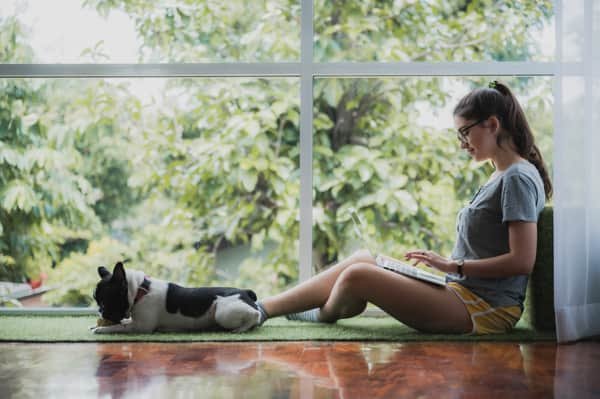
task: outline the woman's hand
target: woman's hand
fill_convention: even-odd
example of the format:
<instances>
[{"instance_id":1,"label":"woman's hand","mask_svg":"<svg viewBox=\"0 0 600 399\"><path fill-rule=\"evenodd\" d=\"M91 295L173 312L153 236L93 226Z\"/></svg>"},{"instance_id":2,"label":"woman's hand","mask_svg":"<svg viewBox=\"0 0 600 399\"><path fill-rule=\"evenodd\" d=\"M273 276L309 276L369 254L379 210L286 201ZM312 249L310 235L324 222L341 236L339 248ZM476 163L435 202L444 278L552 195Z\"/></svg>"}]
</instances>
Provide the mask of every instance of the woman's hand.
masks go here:
<instances>
[{"instance_id":1,"label":"woman's hand","mask_svg":"<svg viewBox=\"0 0 600 399\"><path fill-rule=\"evenodd\" d=\"M424 250L413 250L415 251L410 251L405 254L405 258L408 260L416 260L415 264L422 263L430 267L432 267L442 271L446 273L454 272L453 267L453 260L445 258L436 253L432 251Z\"/></svg>"}]
</instances>

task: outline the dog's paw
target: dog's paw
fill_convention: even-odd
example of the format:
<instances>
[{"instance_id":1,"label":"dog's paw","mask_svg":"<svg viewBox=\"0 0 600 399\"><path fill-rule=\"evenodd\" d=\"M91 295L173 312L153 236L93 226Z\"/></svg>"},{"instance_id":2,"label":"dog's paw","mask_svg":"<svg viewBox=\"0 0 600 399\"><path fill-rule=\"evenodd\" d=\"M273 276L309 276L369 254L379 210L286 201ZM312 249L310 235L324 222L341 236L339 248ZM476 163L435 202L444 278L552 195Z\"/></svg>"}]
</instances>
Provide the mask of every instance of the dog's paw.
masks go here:
<instances>
[{"instance_id":1,"label":"dog's paw","mask_svg":"<svg viewBox=\"0 0 600 399\"><path fill-rule=\"evenodd\" d=\"M230 331L233 333L242 333L247 332L256 328L260 325L257 321L252 320L247 322L239 327L232 330Z\"/></svg>"},{"instance_id":2,"label":"dog's paw","mask_svg":"<svg viewBox=\"0 0 600 399\"><path fill-rule=\"evenodd\" d=\"M228 296L230 297L217 298L215 306L215 320L218 325L223 328L234 333L238 333L247 331L258 325L260 320L260 312L246 303L242 301L236 296Z\"/></svg>"},{"instance_id":3,"label":"dog's paw","mask_svg":"<svg viewBox=\"0 0 600 399\"><path fill-rule=\"evenodd\" d=\"M127 332L127 329L125 325L115 324L116 325L106 326L98 326L92 330L94 334L102 334L119 333L123 333Z\"/></svg>"},{"instance_id":4,"label":"dog's paw","mask_svg":"<svg viewBox=\"0 0 600 399\"><path fill-rule=\"evenodd\" d=\"M100 327L96 326L90 330L95 334L104 334L108 332L104 331L103 332L104 327Z\"/></svg>"}]
</instances>

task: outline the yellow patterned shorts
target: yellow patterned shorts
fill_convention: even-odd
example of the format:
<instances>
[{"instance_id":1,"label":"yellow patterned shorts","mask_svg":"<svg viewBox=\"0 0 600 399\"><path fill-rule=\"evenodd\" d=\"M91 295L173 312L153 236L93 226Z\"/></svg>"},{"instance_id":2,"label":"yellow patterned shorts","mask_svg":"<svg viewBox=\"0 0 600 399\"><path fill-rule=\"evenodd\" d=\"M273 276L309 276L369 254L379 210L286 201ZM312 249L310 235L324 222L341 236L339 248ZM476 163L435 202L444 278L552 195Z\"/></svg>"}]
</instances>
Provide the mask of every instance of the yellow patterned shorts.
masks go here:
<instances>
[{"instance_id":1,"label":"yellow patterned shorts","mask_svg":"<svg viewBox=\"0 0 600 399\"><path fill-rule=\"evenodd\" d=\"M446 285L463 301L471 317L473 328L471 334L483 334L504 333L510 331L521 317L521 308L518 306L511 306L494 308L484 300L463 286L458 283L451 282Z\"/></svg>"}]
</instances>

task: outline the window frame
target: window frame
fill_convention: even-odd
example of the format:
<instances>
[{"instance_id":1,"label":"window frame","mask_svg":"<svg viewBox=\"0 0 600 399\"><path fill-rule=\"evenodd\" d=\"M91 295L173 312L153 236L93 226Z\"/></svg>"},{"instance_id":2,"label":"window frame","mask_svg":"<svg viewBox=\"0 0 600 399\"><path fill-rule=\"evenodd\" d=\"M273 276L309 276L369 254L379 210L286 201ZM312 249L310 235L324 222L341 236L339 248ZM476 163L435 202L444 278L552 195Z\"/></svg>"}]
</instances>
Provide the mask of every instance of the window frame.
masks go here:
<instances>
[{"instance_id":1,"label":"window frame","mask_svg":"<svg viewBox=\"0 0 600 399\"><path fill-rule=\"evenodd\" d=\"M552 77L579 73L583 67L583 62L574 62L569 64L559 63L562 47L561 39L562 31L562 0L554 0L556 49L554 61L544 62L535 61L501 62L343 62L321 63L314 62L313 51L314 25L313 0L301 0L300 62L244 63L130 64L0 64L0 78L72 78L159 77L290 77L300 78L300 188L299 281L305 281L312 276L312 204L313 114L313 91L314 79L326 77L407 77L456 76L541 76ZM96 308L0 308L0 314L96 314ZM553 94L556 99L562 92L555 79ZM554 100L555 127L559 117L556 104L561 102Z\"/></svg>"}]
</instances>

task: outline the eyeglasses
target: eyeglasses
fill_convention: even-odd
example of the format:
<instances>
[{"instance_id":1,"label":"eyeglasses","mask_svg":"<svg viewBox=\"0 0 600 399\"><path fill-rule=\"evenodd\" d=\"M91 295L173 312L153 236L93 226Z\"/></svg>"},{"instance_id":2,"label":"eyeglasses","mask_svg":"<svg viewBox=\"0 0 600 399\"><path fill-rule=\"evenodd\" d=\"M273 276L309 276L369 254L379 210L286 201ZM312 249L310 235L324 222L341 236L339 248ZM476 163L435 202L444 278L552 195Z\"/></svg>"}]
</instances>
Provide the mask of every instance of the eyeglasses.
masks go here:
<instances>
[{"instance_id":1,"label":"eyeglasses","mask_svg":"<svg viewBox=\"0 0 600 399\"><path fill-rule=\"evenodd\" d=\"M469 130L473 127L485 121L488 118L486 118L477 121L469 125L459 128L457 132L457 136L458 140L462 143L467 143L467 139L469 134Z\"/></svg>"}]
</instances>

